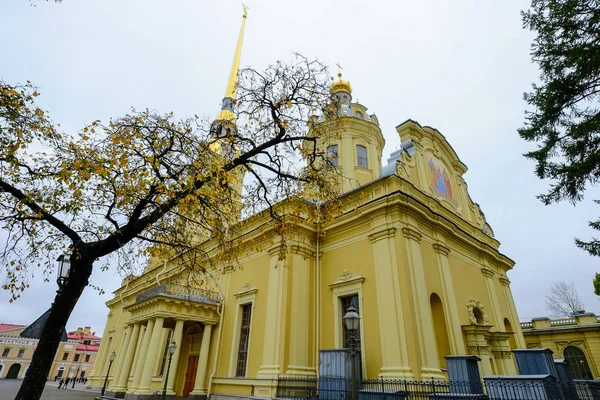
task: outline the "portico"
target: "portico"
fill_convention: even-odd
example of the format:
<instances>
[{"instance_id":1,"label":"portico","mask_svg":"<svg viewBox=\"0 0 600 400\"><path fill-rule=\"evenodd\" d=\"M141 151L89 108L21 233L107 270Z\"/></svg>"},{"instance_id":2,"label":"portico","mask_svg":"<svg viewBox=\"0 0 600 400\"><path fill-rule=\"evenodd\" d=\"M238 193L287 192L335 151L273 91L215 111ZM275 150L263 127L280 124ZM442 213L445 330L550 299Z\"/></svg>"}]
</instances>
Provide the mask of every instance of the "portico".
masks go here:
<instances>
[{"instance_id":1,"label":"portico","mask_svg":"<svg viewBox=\"0 0 600 400\"><path fill-rule=\"evenodd\" d=\"M114 376L110 383L107 394L120 398L140 400L150 398L153 393L162 391L166 374L167 345L173 340L177 345L168 375L167 396L183 396L192 399L206 399L207 389L207 366L213 328L218 321L218 310L220 306L218 294L203 290L187 288L172 284L161 284L138 295L135 302L124 309L131 316L121 338L123 351L117 357Z\"/></svg>"}]
</instances>

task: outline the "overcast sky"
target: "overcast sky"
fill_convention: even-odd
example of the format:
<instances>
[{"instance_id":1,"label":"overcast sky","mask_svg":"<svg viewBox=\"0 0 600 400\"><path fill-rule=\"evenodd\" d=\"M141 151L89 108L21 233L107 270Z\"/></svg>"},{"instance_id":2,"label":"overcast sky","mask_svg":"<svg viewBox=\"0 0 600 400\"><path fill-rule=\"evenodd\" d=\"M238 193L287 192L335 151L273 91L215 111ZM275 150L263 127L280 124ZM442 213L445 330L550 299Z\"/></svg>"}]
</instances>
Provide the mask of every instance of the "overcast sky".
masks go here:
<instances>
[{"instance_id":1,"label":"overcast sky","mask_svg":"<svg viewBox=\"0 0 600 400\"><path fill-rule=\"evenodd\" d=\"M378 116L386 141L384 159L401 143L394 127L409 118L440 130L469 169L465 176L472 199L480 204L501 245L500 250L517 262L509 277L521 321L545 315L544 296L555 280L574 282L588 310L600 314L600 304L592 289L593 274L600 271L599 262L574 246L573 237L589 238L593 233L586 223L600 214L600 209L588 199L574 207L567 203L545 207L534 197L548 186L533 175L533 164L521 155L534 146L523 142L515 131L522 125L525 106L522 95L537 78L537 68L530 62L529 48L533 35L522 30L520 11L528 7L528 1L417 1L399 0L377 1L284 1L248 0L249 12L241 64L261 68L280 59L289 60L293 51L332 65L342 64L344 77L352 82L354 97ZM243 11L238 1L63 0L60 4L37 1L33 8L27 0L1 0L0 11L0 78L11 83L31 81L42 89L39 102L64 129L72 133L91 121L124 114L131 107L173 111L180 117L217 114L223 96ZM91 282L104 288L108 294L102 296L87 288L75 309L66 328L88 325L101 334L108 311L104 304L121 281L114 273L95 270ZM8 304L9 295L0 291L0 322L29 324L49 307L57 287L54 282L43 284L36 276L31 287L16 303Z\"/></svg>"}]
</instances>

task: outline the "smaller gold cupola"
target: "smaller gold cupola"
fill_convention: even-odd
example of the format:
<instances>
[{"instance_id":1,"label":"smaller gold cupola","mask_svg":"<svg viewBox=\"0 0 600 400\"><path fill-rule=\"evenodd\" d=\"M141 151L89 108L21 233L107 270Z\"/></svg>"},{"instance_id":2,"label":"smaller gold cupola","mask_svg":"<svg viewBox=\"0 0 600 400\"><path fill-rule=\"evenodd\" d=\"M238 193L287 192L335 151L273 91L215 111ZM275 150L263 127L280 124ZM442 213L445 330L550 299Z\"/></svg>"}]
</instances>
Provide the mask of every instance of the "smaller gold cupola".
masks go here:
<instances>
[{"instance_id":1,"label":"smaller gold cupola","mask_svg":"<svg viewBox=\"0 0 600 400\"><path fill-rule=\"evenodd\" d=\"M385 143L376 115L368 113L367 107L352 99L352 86L348 80L342 79L341 71L332 83L330 89L331 97L337 110L330 110L312 118L309 122L311 126L309 136L318 135L316 146L327 154L329 166L334 167L339 171L339 188L342 193L355 189L360 186L367 184L380 177L381 173L381 161L382 151ZM337 112L337 118L331 118L330 111L334 116Z\"/></svg>"},{"instance_id":2,"label":"smaller gold cupola","mask_svg":"<svg viewBox=\"0 0 600 400\"><path fill-rule=\"evenodd\" d=\"M330 90L332 94L340 96L347 93L348 97L344 99L341 98L337 99L341 102L343 100L347 102L343 104L350 104L351 98L352 88L349 81L343 79L340 71L337 75L339 80L335 80L332 84ZM340 92L346 92L344 93L338 93Z\"/></svg>"}]
</instances>

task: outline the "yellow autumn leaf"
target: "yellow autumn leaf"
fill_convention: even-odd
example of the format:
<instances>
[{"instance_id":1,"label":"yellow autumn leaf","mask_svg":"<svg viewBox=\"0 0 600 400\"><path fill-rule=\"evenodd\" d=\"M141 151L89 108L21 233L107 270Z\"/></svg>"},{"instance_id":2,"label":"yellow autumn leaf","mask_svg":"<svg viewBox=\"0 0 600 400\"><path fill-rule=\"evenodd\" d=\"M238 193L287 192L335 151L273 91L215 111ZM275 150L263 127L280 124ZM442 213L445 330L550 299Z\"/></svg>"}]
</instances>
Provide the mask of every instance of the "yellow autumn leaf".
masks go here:
<instances>
[{"instance_id":1,"label":"yellow autumn leaf","mask_svg":"<svg viewBox=\"0 0 600 400\"><path fill-rule=\"evenodd\" d=\"M82 140L86 141L89 140L89 136L85 135L82 137Z\"/></svg>"}]
</instances>

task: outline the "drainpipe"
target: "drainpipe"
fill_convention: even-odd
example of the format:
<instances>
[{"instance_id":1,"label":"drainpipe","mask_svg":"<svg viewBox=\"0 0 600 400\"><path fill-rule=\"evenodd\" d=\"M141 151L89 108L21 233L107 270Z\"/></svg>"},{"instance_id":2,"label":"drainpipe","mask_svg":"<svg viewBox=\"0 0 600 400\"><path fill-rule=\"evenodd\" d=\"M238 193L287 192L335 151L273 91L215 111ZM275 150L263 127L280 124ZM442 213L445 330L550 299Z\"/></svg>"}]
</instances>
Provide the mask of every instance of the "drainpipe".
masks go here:
<instances>
[{"instance_id":1,"label":"drainpipe","mask_svg":"<svg viewBox=\"0 0 600 400\"><path fill-rule=\"evenodd\" d=\"M315 319L316 317L315 326L315 365L317 378L319 375L320 337L320 201L317 199L316 242L315 274L315 288L316 292L315 301Z\"/></svg>"}]
</instances>

